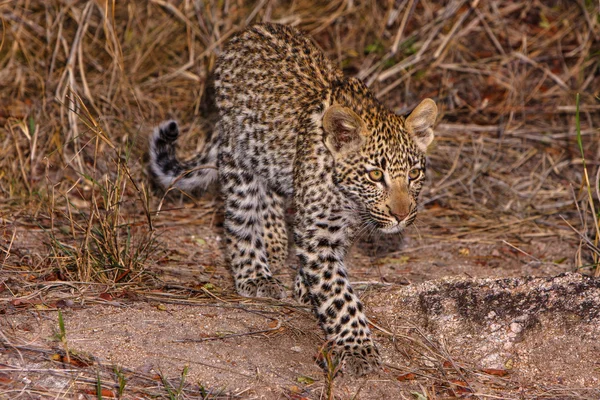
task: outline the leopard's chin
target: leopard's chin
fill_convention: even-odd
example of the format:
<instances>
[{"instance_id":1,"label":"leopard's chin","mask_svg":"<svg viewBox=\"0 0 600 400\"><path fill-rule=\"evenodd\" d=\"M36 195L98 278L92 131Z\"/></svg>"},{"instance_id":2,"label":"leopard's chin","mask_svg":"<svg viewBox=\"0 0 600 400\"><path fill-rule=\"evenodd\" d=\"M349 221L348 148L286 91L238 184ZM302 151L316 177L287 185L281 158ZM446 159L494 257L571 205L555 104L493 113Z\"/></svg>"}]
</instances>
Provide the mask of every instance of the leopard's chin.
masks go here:
<instances>
[{"instance_id":1,"label":"leopard's chin","mask_svg":"<svg viewBox=\"0 0 600 400\"><path fill-rule=\"evenodd\" d=\"M401 223L394 224L390 226L379 227L379 231L385 234L396 234L402 232L405 228L406 226L404 222L399 222Z\"/></svg>"}]
</instances>

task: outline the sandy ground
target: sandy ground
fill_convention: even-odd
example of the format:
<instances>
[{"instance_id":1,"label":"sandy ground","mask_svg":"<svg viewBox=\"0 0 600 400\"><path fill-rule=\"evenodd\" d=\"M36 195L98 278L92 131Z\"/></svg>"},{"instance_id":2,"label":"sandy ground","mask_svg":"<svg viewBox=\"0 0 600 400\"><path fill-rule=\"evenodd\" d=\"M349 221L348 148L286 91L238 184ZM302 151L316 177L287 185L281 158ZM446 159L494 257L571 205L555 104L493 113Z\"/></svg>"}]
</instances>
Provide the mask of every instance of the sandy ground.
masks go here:
<instances>
[{"instance_id":1,"label":"sandy ground","mask_svg":"<svg viewBox=\"0 0 600 400\"><path fill-rule=\"evenodd\" d=\"M178 381L186 368L185 383L191 387L203 387L210 398L327 398L329 392L337 399L415 398L418 393L435 399L455 396L513 398L599 398L600 374L599 348L600 322L600 287L590 284L574 296L577 306L551 305L551 296L521 298L519 293L533 293L540 286L560 287L564 284L516 281L509 289L487 293L499 279L484 279L559 275L574 268L567 256L574 253L574 242L557 236L515 243L505 240L441 239L432 234L435 230L423 227L436 217L431 210L423 211L419 228L410 230L404 239L384 236L362 240L349 256L351 278L365 302L384 361L382 371L363 378L339 375L332 381L314 362L324 338L309 310L288 299L282 302L236 297L222 256L218 213L206 206L165 213L156 220L165 247L161 258L149 269L166 284L150 292L121 291L93 298L65 292L62 301L32 308L8 307L2 320L3 335L14 343L48 349L49 354L59 353L63 346L56 338L58 327L56 307L61 307L65 323L68 348L92 364L45 375L34 371L60 370L56 363L49 364L47 354L18 372L4 372L12 379L41 387L68 398L82 391L75 377L82 370L119 367L134 374L158 374ZM1 359L4 366L23 367L19 353L6 346ZM277 275L290 288L294 272L291 267ZM585 278L572 274L559 278L576 287ZM22 230L18 239L24 241L36 233ZM106 387L115 386L115 376L102 379Z\"/></svg>"}]
</instances>

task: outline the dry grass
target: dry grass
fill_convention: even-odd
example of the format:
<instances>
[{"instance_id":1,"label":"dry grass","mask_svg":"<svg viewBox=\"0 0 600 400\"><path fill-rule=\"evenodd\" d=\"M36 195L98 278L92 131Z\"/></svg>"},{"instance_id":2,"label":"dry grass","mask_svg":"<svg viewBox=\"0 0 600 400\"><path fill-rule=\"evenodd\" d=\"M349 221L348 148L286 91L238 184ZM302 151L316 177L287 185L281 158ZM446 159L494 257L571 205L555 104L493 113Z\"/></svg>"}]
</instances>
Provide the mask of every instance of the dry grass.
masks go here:
<instances>
[{"instance_id":1,"label":"dry grass","mask_svg":"<svg viewBox=\"0 0 600 400\"><path fill-rule=\"evenodd\" d=\"M599 274L597 250L599 239L591 210L600 208L598 181L600 174L600 22L598 2L592 0L516 2L449 0L441 3L428 0L370 1L206 1L73 1L0 0L0 225L2 230L0 278L14 280L11 289L35 287L42 293L77 286L81 296L125 285L148 286L150 276L144 272L157 247L144 168L146 137L153 125L171 116L183 121L188 151L200 144L206 126L201 99L207 77L224 42L236 31L253 22L265 20L293 24L308 32L325 52L348 73L364 79L383 102L403 114L425 97L435 98L442 112L436 145L431 152L431 183L424 196L428 213L421 223L439 227L439 238L490 241L508 238L525 241L548 237L580 241L580 252L564 255L574 259L581 271ZM580 93L580 132L582 152L577 148L575 93ZM585 182L582 157L589 172L589 182Z\"/></svg>"}]
</instances>

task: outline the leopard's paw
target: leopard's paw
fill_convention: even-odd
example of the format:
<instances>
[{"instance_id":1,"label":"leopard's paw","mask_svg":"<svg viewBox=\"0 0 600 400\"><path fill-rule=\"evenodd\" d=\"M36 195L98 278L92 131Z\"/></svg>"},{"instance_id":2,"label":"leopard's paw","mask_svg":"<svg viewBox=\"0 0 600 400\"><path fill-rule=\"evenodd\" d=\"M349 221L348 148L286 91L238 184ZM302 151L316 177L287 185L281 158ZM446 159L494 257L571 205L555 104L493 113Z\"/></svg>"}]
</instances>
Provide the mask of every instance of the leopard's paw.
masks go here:
<instances>
[{"instance_id":1,"label":"leopard's paw","mask_svg":"<svg viewBox=\"0 0 600 400\"><path fill-rule=\"evenodd\" d=\"M285 290L279 281L271 276L267 277L260 277L241 280L236 282L236 289L239 295L246 297L268 297L278 299L286 298L286 294Z\"/></svg>"},{"instance_id":2,"label":"leopard's paw","mask_svg":"<svg viewBox=\"0 0 600 400\"><path fill-rule=\"evenodd\" d=\"M379 353L376 347L372 344L369 346L363 346L357 351L352 351L346 354L342 363L342 369L349 374L356 376L363 376L381 367L381 361Z\"/></svg>"},{"instance_id":3,"label":"leopard's paw","mask_svg":"<svg viewBox=\"0 0 600 400\"><path fill-rule=\"evenodd\" d=\"M374 371L381 366L381 361L378 349L369 339L366 343L361 344L347 345L329 344L318 359L318 364L329 373L337 374L340 370L354 376L362 376Z\"/></svg>"}]
</instances>

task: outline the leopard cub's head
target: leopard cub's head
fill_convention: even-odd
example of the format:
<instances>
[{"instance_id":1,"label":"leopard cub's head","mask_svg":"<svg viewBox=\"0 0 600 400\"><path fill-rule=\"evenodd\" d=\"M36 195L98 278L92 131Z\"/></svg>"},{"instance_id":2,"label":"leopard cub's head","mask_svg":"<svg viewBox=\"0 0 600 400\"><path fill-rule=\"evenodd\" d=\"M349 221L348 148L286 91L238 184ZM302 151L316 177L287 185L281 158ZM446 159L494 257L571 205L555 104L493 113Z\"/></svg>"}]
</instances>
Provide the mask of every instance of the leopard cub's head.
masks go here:
<instances>
[{"instance_id":1,"label":"leopard cub's head","mask_svg":"<svg viewBox=\"0 0 600 400\"><path fill-rule=\"evenodd\" d=\"M432 127L437 117L437 106L433 100L425 99L406 118L397 116L379 106L371 112L361 112L362 118L350 108L335 103L328 108L323 116L323 126L325 134L325 143L334 158L334 181L343 192L357 204L361 222L365 229L376 229L385 233L396 233L412 223L417 215L417 200L425 175L425 151L434 138Z\"/></svg>"}]
</instances>

